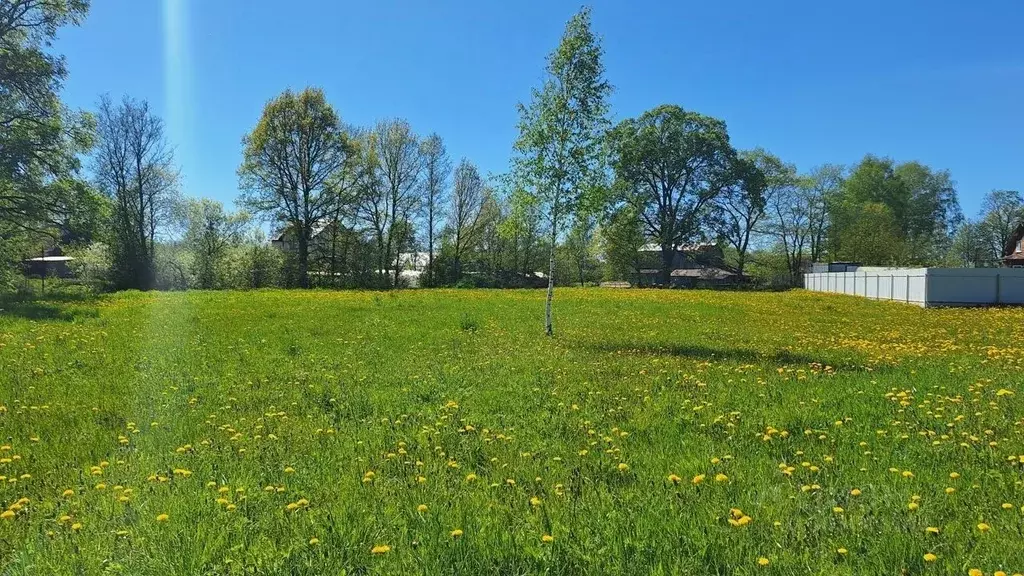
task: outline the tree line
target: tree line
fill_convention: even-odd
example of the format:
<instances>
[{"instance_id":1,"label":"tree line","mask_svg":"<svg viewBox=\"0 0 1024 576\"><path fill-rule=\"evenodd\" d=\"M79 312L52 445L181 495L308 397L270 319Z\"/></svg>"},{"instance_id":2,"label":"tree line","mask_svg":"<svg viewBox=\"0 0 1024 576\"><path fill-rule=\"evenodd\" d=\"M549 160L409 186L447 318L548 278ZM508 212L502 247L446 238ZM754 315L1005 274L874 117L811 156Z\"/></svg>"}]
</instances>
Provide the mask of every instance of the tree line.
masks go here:
<instances>
[{"instance_id":1,"label":"tree line","mask_svg":"<svg viewBox=\"0 0 1024 576\"><path fill-rule=\"evenodd\" d=\"M796 285L808 262L838 260L884 265L996 265L1024 213L1021 194L1006 190L990 192L977 219L964 218L950 173L921 164L868 155L854 165L823 164L803 172L764 149L738 150L731 142L726 122L674 104L659 105L637 116L612 122L601 40L592 30L589 8L575 13L546 63L543 80L519 108L518 130L507 174L485 174L468 158L451 159L441 135L417 133L405 119L386 119L366 128L346 124L320 89L287 90L269 102L243 141L236 212L215 201L182 194L178 169L161 121L144 100L102 98L94 111L73 111L60 102L60 88L68 73L63 58L50 52L50 44L60 27L80 24L89 8L85 0L11 0L0 5L0 256L8 283L19 260L47 245L60 245L75 256L80 275L110 289L246 288L263 286L393 288L415 282L423 286L548 287L548 330L554 285L636 279L652 270L668 285L677 251L698 242L717 242L726 256L718 265L767 285Z\"/></svg>"}]
</instances>

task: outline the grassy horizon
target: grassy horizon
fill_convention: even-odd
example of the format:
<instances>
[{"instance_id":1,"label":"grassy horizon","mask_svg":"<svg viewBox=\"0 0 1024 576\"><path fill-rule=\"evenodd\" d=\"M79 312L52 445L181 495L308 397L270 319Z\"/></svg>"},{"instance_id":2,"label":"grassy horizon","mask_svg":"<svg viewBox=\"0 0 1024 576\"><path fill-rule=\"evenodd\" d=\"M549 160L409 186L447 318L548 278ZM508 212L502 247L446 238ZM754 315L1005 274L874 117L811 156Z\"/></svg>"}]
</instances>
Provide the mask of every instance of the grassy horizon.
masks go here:
<instances>
[{"instance_id":1,"label":"grassy horizon","mask_svg":"<svg viewBox=\"0 0 1024 576\"><path fill-rule=\"evenodd\" d=\"M806 292L756 293L558 288L555 298L555 338L543 337L543 291L427 290L376 293L315 291L124 293L87 301L24 304L0 310L0 563L9 574L677 574L960 574L1024 572L1024 410L1021 405L1024 309L928 309Z\"/></svg>"}]
</instances>

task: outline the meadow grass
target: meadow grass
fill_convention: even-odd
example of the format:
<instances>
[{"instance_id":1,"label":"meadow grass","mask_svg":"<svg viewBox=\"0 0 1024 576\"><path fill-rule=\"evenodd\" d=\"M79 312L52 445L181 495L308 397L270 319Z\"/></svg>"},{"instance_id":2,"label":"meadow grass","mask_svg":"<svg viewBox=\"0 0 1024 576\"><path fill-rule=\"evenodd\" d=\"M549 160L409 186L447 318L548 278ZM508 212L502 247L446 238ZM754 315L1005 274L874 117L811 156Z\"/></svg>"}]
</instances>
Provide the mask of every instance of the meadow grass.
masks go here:
<instances>
[{"instance_id":1,"label":"meadow grass","mask_svg":"<svg viewBox=\"0 0 1024 576\"><path fill-rule=\"evenodd\" d=\"M542 291L254 292L124 293L92 301L21 304L0 310L0 560L4 574L962 574L1024 571L1024 363L1024 309L924 309L821 294L558 289L555 339L542 336Z\"/></svg>"}]
</instances>

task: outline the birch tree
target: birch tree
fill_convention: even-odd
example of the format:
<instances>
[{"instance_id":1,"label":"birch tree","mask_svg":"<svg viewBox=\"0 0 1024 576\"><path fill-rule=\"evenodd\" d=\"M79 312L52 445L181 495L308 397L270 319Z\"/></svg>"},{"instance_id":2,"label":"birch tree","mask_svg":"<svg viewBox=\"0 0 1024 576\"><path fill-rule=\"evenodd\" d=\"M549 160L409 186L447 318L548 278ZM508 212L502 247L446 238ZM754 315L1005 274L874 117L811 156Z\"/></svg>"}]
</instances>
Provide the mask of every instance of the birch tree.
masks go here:
<instances>
[{"instance_id":1,"label":"birch tree","mask_svg":"<svg viewBox=\"0 0 1024 576\"><path fill-rule=\"evenodd\" d=\"M546 76L540 88L533 90L531 103L519 105L519 136L515 144L514 171L545 217L549 239L548 283L545 306L545 334L553 335L552 303L554 296L556 249L563 224L573 217L581 201L600 184L604 173L602 138L607 127L608 97L612 89L604 77L603 52L599 39L592 33L590 10L584 7L569 20L557 49L548 56Z\"/></svg>"}]
</instances>

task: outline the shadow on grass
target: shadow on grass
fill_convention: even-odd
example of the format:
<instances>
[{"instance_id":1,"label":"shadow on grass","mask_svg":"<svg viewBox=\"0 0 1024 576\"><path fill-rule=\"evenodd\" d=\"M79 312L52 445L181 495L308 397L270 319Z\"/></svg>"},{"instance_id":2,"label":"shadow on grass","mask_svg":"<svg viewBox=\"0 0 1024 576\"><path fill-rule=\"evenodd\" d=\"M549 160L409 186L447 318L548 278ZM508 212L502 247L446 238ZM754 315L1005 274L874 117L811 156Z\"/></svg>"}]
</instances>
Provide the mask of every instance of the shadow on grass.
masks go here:
<instances>
[{"instance_id":1,"label":"shadow on grass","mask_svg":"<svg viewBox=\"0 0 1024 576\"><path fill-rule=\"evenodd\" d=\"M764 351L741 348L717 348L694 344L666 344L609 342L584 346L590 351L597 352L642 355L657 355L708 361L726 361L747 364L759 364L764 363L776 365L807 366L814 364L838 368L855 369L859 368L856 361L850 358L842 359L807 355L786 350Z\"/></svg>"},{"instance_id":2,"label":"shadow on grass","mask_svg":"<svg viewBox=\"0 0 1024 576\"><path fill-rule=\"evenodd\" d=\"M94 301L94 297L74 294L56 294L43 300L15 294L0 295L0 318L18 318L30 320L50 320L72 322L80 318L92 318L98 316L98 311L95 307L90 305Z\"/></svg>"}]
</instances>

